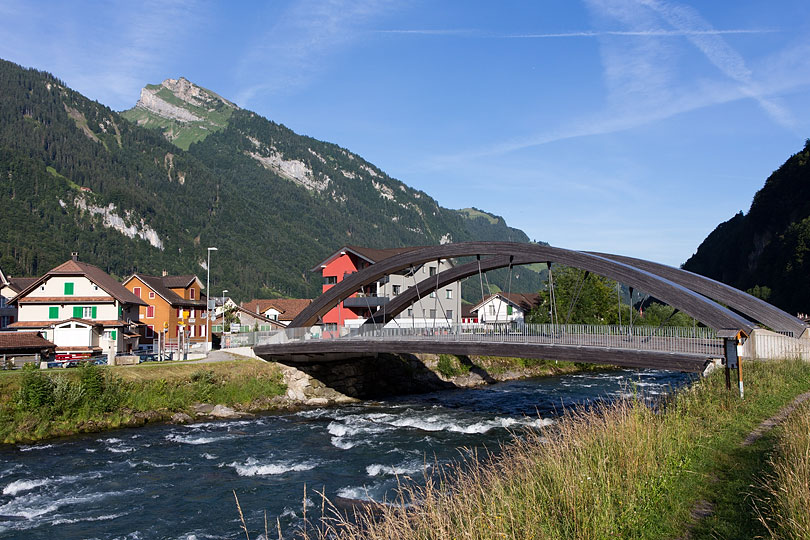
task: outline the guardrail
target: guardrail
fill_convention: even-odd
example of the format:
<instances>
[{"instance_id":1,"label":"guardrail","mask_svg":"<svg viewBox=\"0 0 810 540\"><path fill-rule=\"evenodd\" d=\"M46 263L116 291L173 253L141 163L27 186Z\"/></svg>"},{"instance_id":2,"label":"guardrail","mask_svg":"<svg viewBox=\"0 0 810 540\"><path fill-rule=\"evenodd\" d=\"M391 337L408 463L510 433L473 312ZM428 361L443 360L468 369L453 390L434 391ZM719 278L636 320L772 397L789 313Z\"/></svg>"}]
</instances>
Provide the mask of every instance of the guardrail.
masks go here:
<instances>
[{"instance_id":1,"label":"guardrail","mask_svg":"<svg viewBox=\"0 0 810 540\"><path fill-rule=\"evenodd\" d=\"M615 348L699 354L723 357L723 342L712 329L703 327L671 327L579 325L502 324L498 325L476 324L463 324L440 328L424 328L394 327L386 325L365 325L358 328L341 327L331 330L326 330L319 326L304 328L291 328L275 331L223 336L223 346L245 346L268 345L310 340L392 340L533 343L572 346Z\"/></svg>"}]
</instances>

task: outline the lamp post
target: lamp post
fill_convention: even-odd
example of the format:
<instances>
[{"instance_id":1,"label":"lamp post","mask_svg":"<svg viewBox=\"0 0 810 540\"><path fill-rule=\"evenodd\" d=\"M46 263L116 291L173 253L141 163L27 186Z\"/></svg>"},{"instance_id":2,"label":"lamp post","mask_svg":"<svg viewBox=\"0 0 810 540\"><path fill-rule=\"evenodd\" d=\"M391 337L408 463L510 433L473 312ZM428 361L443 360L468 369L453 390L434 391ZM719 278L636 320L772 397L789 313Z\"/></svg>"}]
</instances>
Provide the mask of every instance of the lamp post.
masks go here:
<instances>
[{"instance_id":1,"label":"lamp post","mask_svg":"<svg viewBox=\"0 0 810 540\"><path fill-rule=\"evenodd\" d=\"M223 334L225 330L225 309L224 305L225 301L225 294L230 291L226 290L228 289L223 289L222 294L222 313L223 319L222 326L222 330Z\"/></svg>"},{"instance_id":2,"label":"lamp post","mask_svg":"<svg viewBox=\"0 0 810 540\"><path fill-rule=\"evenodd\" d=\"M212 342L210 332L211 305L210 288L210 282L211 252L219 249L215 247L207 247L207 258L208 256L207 266L206 299L207 316L206 321L206 337L208 345L208 351L210 351L212 347Z\"/></svg>"}]
</instances>

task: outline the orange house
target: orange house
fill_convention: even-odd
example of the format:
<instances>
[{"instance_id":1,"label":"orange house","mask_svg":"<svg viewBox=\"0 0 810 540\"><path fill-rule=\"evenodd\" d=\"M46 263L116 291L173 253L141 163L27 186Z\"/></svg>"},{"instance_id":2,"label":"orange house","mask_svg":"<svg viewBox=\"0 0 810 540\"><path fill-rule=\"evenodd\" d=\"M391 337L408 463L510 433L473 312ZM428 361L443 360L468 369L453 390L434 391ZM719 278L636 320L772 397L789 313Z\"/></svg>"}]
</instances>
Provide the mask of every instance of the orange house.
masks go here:
<instances>
[{"instance_id":1,"label":"orange house","mask_svg":"<svg viewBox=\"0 0 810 540\"><path fill-rule=\"evenodd\" d=\"M184 321L184 332L190 343L202 343L208 340L205 314L207 297L202 293L203 285L196 275L171 276L165 275L161 277L135 273L122 284L135 295L144 301L147 305L140 308L140 320L147 328L144 341L149 342L156 339L157 333L165 329L167 342L178 341L181 327L179 323L187 310L188 316Z\"/></svg>"}]
</instances>

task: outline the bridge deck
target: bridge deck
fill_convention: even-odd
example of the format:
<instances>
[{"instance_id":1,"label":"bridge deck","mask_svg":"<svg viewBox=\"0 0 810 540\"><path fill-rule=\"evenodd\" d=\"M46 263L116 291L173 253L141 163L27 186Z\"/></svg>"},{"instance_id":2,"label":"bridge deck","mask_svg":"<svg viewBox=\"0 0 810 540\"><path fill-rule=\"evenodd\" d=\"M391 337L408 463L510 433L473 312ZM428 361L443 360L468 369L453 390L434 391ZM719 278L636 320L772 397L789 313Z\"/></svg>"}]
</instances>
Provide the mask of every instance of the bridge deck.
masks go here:
<instances>
[{"instance_id":1,"label":"bridge deck","mask_svg":"<svg viewBox=\"0 0 810 540\"><path fill-rule=\"evenodd\" d=\"M588 326L584 325L534 325L485 327L480 325L437 328L401 328L376 326L330 331L315 327L307 329L299 328L266 334L257 341L254 352L263 358L305 363L328 362L355 356L383 353L404 354L413 353L506 356L607 364L636 368L671 369L685 371L702 371L709 359L723 357L723 344L710 329Z\"/></svg>"}]
</instances>

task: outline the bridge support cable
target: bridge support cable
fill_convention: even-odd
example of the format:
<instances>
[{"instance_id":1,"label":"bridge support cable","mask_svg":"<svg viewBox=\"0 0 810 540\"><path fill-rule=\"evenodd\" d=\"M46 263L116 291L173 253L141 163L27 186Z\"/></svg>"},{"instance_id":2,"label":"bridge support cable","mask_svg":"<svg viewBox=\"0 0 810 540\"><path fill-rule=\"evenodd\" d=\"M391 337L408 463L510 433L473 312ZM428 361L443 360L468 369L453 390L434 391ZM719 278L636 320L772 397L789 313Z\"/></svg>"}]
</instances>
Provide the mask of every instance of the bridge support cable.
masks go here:
<instances>
[{"instance_id":1,"label":"bridge support cable","mask_svg":"<svg viewBox=\"0 0 810 540\"><path fill-rule=\"evenodd\" d=\"M440 286L439 276L440 272L438 270L441 260L437 260L436 284L434 290L436 294L435 299L438 302L438 298L440 291L439 292ZM445 321L448 325L448 328L452 328L452 322L448 318L446 312L442 303L438 303L439 308L440 307ZM435 326L435 316L434 318L434 328Z\"/></svg>"},{"instance_id":2,"label":"bridge support cable","mask_svg":"<svg viewBox=\"0 0 810 540\"><path fill-rule=\"evenodd\" d=\"M620 328L622 325L622 315L621 311L622 305L621 300L620 289L621 285L617 280L616 284L617 288L617 304L618 308L619 326Z\"/></svg>"},{"instance_id":3,"label":"bridge support cable","mask_svg":"<svg viewBox=\"0 0 810 540\"><path fill-rule=\"evenodd\" d=\"M556 294L555 294L553 277L552 268L552 262L546 262L548 269L548 286L549 290L550 310L550 319L552 324L557 325L559 324L559 320L557 307L556 303Z\"/></svg>"},{"instance_id":4,"label":"bridge support cable","mask_svg":"<svg viewBox=\"0 0 810 540\"><path fill-rule=\"evenodd\" d=\"M630 317L629 324L629 338L632 339L633 333L633 300L634 288L629 286L629 300L630 310L629 319Z\"/></svg>"},{"instance_id":5,"label":"bridge support cable","mask_svg":"<svg viewBox=\"0 0 810 540\"><path fill-rule=\"evenodd\" d=\"M484 292L483 279L481 267L480 254L476 255L476 256L478 268L478 272L481 290L481 302L485 301L484 300Z\"/></svg>"},{"instance_id":6,"label":"bridge support cable","mask_svg":"<svg viewBox=\"0 0 810 540\"><path fill-rule=\"evenodd\" d=\"M576 292L575 296L573 296L568 310L564 324L567 325L569 322L575 306L580 296L583 289L584 285L590 274L590 272L586 270L579 284L578 290Z\"/></svg>"},{"instance_id":7,"label":"bridge support cable","mask_svg":"<svg viewBox=\"0 0 810 540\"><path fill-rule=\"evenodd\" d=\"M511 294L511 286L512 276L513 266L514 256L510 256L509 258L509 262L508 271L509 269L508 278L508 289L507 296L508 298Z\"/></svg>"}]
</instances>

